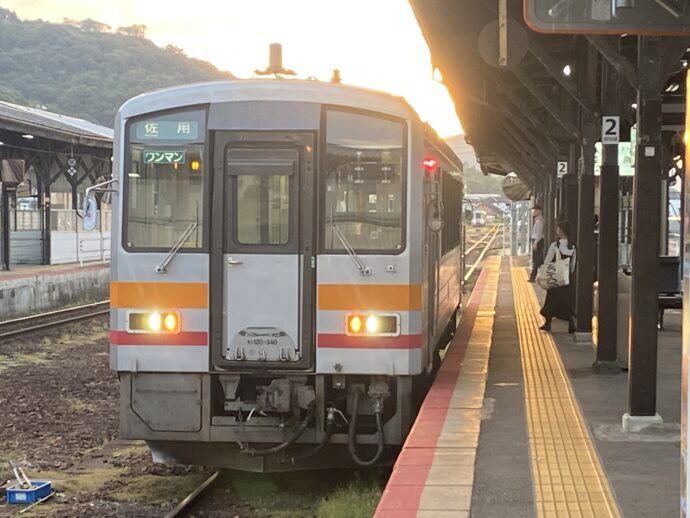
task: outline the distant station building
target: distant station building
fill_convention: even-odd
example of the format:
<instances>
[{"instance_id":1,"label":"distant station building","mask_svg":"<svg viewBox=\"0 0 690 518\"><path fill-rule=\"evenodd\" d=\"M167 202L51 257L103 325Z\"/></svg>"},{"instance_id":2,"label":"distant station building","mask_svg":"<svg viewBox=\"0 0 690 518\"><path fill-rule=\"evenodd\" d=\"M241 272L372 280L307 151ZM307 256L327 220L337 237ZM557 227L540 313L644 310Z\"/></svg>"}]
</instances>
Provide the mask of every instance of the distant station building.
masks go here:
<instances>
[{"instance_id":1,"label":"distant station building","mask_svg":"<svg viewBox=\"0 0 690 518\"><path fill-rule=\"evenodd\" d=\"M109 258L111 210L106 198L99 200L99 222L94 231L84 231L80 215L85 189L111 175L113 130L80 119L0 101L0 163L2 196L0 202L0 269L8 270L14 266L27 264L46 265L100 260L104 261Z\"/></svg>"}]
</instances>

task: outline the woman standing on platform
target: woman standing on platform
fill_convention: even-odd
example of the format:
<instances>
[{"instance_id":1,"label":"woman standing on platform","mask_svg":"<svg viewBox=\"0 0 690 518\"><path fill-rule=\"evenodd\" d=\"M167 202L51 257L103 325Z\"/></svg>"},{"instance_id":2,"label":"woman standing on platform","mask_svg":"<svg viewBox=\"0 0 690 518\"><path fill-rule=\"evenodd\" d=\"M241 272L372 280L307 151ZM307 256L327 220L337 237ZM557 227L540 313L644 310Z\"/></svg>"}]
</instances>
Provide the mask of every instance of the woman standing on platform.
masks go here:
<instances>
[{"instance_id":1,"label":"woman standing on platform","mask_svg":"<svg viewBox=\"0 0 690 518\"><path fill-rule=\"evenodd\" d=\"M576 252L575 247L570 238L570 224L566 221L562 221L557 228L557 234L558 240L551 244L544 262L547 264L556 260L556 250L558 249L563 258L570 257L570 281L568 285L556 287L547 290L546 297L544 305L541 309L541 314L545 319L545 324L539 328L545 331L551 331L551 322L553 318L569 321L569 333L575 333L574 304L575 293L574 288L574 275L576 264Z\"/></svg>"}]
</instances>

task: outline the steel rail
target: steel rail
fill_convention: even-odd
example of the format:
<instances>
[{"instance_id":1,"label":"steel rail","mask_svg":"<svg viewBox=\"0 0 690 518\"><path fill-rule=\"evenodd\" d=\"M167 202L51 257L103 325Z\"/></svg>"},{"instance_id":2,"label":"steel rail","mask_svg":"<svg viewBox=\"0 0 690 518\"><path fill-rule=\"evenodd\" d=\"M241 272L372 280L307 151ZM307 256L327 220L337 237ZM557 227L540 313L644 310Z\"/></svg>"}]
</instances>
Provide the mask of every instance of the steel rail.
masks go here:
<instances>
[{"instance_id":1,"label":"steel rail","mask_svg":"<svg viewBox=\"0 0 690 518\"><path fill-rule=\"evenodd\" d=\"M501 226L497 224L493 226L483 235L483 236L468 249L465 252L465 256L466 258L469 254L471 252L478 246L486 239L490 236L492 232L493 232Z\"/></svg>"},{"instance_id":2,"label":"steel rail","mask_svg":"<svg viewBox=\"0 0 690 518\"><path fill-rule=\"evenodd\" d=\"M182 500L178 505L165 515L165 518L175 518L183 511L204 491L214 482L221 472L219 470L213 474L201 484L191 493Z\"/></svg>"},{"instance_id":3,"label":"steel rail","mask_svg":"<svg viewBox=\"0 0 690 518\"><path fill-rule=\"evenodd\" d=\"M0 330L4 328L10 328L17 325L28 324L27 326L17 329L0 333L0 340L49 328L69 323L92 318L103 315L108 314L111 309L97 309L109 304L109 300L101 302L63 309L0 322ZM40 322L48 318L56 317L63 315L67 317L40 323L30 325L35 322ZM85 310L91 310L84 313L80 313ZM75 313L79 313L72 316L68 316Z\"/></svg>"},{"instance_id":4,"label":"steel rail","mask_svg":"<svg viewBox=\"0 0 690 518\"><path fill-rule=\"evenodd\" d=\"M477 267L481 262L486 254L491 248L490 248L494 240L498 237L500 230L500 226L496 225L493 230L493 234L482 251L477 259L473 264L465 275L463 279L464 282L467 282ZM487 236L491 234L491 229L487 235Z\"/></svg>"}]
</instances>

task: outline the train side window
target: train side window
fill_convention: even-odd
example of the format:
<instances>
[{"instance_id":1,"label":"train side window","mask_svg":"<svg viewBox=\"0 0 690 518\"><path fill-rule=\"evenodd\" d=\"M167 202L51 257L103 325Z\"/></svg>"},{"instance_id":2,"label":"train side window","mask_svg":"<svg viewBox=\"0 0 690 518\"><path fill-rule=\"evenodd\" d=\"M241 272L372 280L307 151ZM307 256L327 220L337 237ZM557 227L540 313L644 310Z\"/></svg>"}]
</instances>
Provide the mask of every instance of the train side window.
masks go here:
<instances>
[{"instance_id":1,"label":"train side window","mask_svg":"<svg viewBox=\"0 0 690 518\"><path fill-rule=\"evenodd\" d=\"M444 226L442 232L442 256L459 246L461 242L462 208L463 190L463 184L452 174L448 170L444 170L442 174L442 193Z\"/></svg>"},{"instance_id":2,"label":"train side window","mask_svg":"<svg viewBox=\"0 0 690 518\"><path fill-rule=\"evenodd\" d=\"M326 155L322 197L321 243L324 250L344 252L348 246L361 253L400 253L404 248L405 196L405 124L402 120L386 118L374 114L328 109L326 113Z\"/></svg>"}]
</instances>

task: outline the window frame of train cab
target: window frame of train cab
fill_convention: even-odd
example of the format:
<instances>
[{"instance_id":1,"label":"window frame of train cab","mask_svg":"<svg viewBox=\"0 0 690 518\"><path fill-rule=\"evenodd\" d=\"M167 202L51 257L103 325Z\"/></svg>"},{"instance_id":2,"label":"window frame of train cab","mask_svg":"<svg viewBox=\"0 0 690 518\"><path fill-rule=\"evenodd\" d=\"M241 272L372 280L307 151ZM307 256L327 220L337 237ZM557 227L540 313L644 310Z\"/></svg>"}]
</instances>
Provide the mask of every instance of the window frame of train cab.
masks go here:
<instances>
[{"instance_id":1,"label":"window frame of train cab","mask_svg":"<svg viewBox=\"0 0 690 518\"><path fill-rule=\"evenodd\" d=\"M407 119L371 110L350 107L341 105L323 104L322 106L319 145L321 149L319 160L320 171L317 176L318 210L320 220L316 230L319 254L334 255L347 255L348 251L343 248L327 248L325 241L325 235L328 219L326 203L326 194L328 170L328 112L338 112L364 116L397 123L401 125L402 133L401 164L401 180L400 184L401 194L400 226L401 240L400 249L369 249L353 248L358 255L399 255L406 251L407 243L407 214L409 193L408 188L408 176L409 130L410 126Z\"/></svg>"},{"instance_id":2,"label":"window frame of train cab","mask_svg":"<svg viewBox=\"0 0 690 518\"><path fill-rule=\"evenodd\" d=\"M144 246L132 246L128 243L129 225L129 201L130 182L128 172L132 162L132 141L130 137L130 132L133 125L144 120L165 117L184 115L188 114L191 120L199 122L199 138L194 142L187 142L183 144L201 146L201 168L202 188L201 199L202 205L200 218L202 227L200 234L201 238L201 247L180 247L176 253L208 253L210 249L210 231L209 224L211 169L211 147L208 141L208 104L189 105L163 109L133 116L129 118L125 122L121 139L124 147L123 163L118 172L122 181L121 196L122 200L121 221L121 245L124 250L130 253L168 253L174 246L176 241L183 235L181 231L172 244L160 247ZM175 145L174 141L168 139L163 142ZM146 144L135 140L135 144Z\"/></svg>"},{"instance_id":3,"label":"window frame of train cab","mask_svg":"<svg viewBox=\"0 0 690 518\"><path fill-rule=\"evenodd\" d=\"M223 209L224 218L223 243L223 254L297 254L299 250L299 232L301 204L300 196L301 192L302 170L304 159L302 151L298 145L280 142L235 142L227 145L223 151L224 163L223 172L224 176ZM288 176L288 202L287 241L280 243L244 243L240 241L238 226L240 222L239 209L239 178L245 176ZM228 153L233 150L256 150L258 149L269 151L281 150L294 151L297 156L292 174L282 175L233 173L228 170Z\"/></svg>"}]
</instances>

